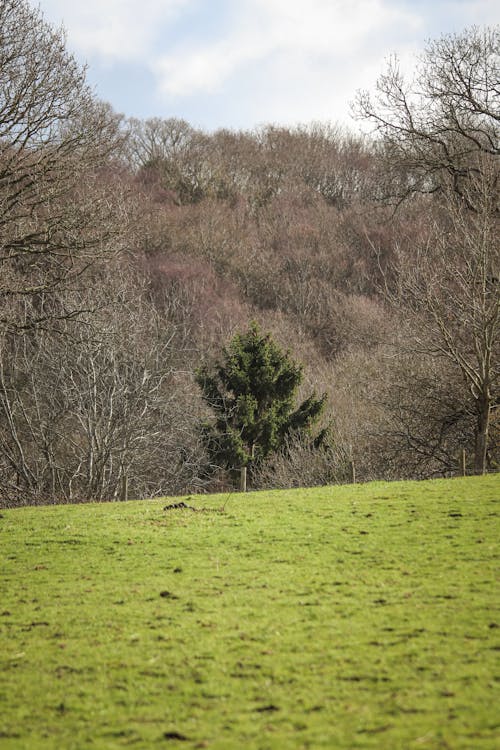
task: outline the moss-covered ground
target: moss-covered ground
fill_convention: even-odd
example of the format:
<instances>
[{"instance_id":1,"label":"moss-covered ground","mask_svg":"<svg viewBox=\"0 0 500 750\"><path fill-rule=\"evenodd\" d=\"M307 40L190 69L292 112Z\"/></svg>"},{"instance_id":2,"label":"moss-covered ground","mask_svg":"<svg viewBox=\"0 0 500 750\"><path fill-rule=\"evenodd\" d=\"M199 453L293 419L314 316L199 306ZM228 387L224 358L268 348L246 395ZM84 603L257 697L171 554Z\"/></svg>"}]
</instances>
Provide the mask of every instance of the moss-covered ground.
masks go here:
<instances>
[{"instance_id":1,"label":"moss-covered ground","mask_svg":"<svg viewBox=\"0 0 500 750\"><path fill-rule=\"evenodd\" d=\"M494 750L500 746L498 677L500 637L498 562L500 475L416 483L376 483L356 486L198 497L188 503L212 511L164 510L167 500L3 510L0 519L0 746L3 750L157 748L267 749L322 748L353 750L357 748Z\"/></svg>"}]
</instances>

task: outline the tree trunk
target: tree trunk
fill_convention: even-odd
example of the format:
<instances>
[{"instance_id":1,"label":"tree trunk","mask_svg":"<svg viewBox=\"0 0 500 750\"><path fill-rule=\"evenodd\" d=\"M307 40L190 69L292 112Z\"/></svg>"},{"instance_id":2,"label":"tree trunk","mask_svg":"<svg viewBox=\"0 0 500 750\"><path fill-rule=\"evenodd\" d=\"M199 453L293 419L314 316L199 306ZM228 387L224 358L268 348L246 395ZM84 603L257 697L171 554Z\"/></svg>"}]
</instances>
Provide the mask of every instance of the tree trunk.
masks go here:
<instances>
[{"instance_id":1,"label":"tree trunk","mask_svg":"<svg viewBox=\"0 0 500 750\"><path fill-rule=\"evenodd\" d=\"M247 490L247 467L245 466L240 469L240 491L242 492L246 492Z\"/></svg>"},{"instance_id":2,"label":"tree trunk","mask_svg":"<svg viewBox=\"0 0 500 750\"><path fill-rule=\"evenodd\" d=\"M475 444L475 455L474 466L475 474L485 474L487 467L487 457L488 441L491 407L490 400L487 394L481 396L477 402L477 424Z\"/></svg>"}]
</instances>

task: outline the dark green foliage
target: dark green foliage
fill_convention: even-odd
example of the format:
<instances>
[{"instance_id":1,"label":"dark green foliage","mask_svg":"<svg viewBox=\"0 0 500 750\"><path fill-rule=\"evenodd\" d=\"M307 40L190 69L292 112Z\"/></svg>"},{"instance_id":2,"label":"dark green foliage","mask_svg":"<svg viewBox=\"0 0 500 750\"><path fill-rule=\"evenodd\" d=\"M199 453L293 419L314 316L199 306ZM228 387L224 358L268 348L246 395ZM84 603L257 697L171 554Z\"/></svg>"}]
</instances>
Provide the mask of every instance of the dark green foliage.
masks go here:
<instances>
[{"instance_id":1,"label":"dark green foliage","mask_svg":"<svg viewBox=\"0 0 500 750\"><path fill-rule=\"evenodd\" d=\"M223 350L221 360L211 368L203 367L197 372L196 379L202 391L204 400L215 413L215 421L203 425L203 434L212 465L231 470L260 463L269 455L282 447L287 437L292 434L308 434L321 415L325 406L326 394L319 398L313 394L297 407L295 403L298 389L302 381L302 367L291 359L289 352L284 352L272 339L270 335L261 333L257 324L253 323L247 332L237 334ZM324 433L314 439L317 445Z\"/></svg>"}]
</instances>

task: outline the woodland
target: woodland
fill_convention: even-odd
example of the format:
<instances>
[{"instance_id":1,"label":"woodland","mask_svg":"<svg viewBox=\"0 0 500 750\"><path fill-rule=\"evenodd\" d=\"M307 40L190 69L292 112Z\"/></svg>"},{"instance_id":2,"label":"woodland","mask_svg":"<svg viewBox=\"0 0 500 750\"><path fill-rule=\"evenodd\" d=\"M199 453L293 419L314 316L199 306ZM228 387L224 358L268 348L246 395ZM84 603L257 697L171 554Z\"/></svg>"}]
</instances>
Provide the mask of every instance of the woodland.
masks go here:
<instances>
[{"instance_id":1,"label":"woodland","mask_svg":"<svg viewBox=\"0 0 500 750\"><path fill-rule=\"evenodd\" d=\"M395 57L381 73L374 92L360 92L352 108L360 123L359 132L325 122L289 127L269 125L253 130L204 132L177 118L136 120L117 113L94 96L83 70L67 49L63 32L50 26L25 0L0 0L0 503L5 506L140 498L226 490L233 486L231 470L210 460L203 428L213 417L199 384L202 367L210 368L234 336L256 325L303 368L297 399L325 395L320 426L325 437L319 446L304 433L294 432L253 467L252 489L286 488L347 482L354 463L359 481L455 476L464 450L467 474L498 471L500 460L500 258L498 223L500 28L472 28L428 42L411 81L402 75Z\"/></svg>"}]
</instances>

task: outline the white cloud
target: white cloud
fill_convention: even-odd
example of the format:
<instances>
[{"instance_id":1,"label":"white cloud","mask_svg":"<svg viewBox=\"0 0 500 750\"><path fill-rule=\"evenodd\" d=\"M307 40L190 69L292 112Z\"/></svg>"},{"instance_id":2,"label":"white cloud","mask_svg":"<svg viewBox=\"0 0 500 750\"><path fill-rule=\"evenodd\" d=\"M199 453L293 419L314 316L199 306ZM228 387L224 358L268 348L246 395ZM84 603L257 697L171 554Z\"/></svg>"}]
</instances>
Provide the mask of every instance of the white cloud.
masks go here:
<instances>
[{"instance_id":1,"label":"white cloud","mask_svg":"<svg viewBox=\"0 0 500 750\"><path fill-rule=\"evenodd\" d=\"M49 21L56 24L63 22L68 32L68 47L89 63L89 72L101 95L125 113L140 116L182 116L203 127L243 127L270 121L287 123L319 119L348 120L349 104L358 88L371 88L390 53L397 52L404 70L410 70L415 52L421 49L425 40L469 25L499 22L500 10L497 0L300 0L28 0L39 5Z\"/></svg>"},{"instance_id":2,"label":"white cloud","mask_svg":"<svg viewBox=\"0 0 500 750\"><path fill-rule=\"evenodd\" d=\"M168 95L185 96L220 89L229 78L249 66L266 64L270 70L286 69L287 65L294 67L299 60L304 69L313 72L319 65L329 67L341 58L353 61L353 65L366 53L366 47L373 45L378 34L386 34L390 28L415 28L419 23L419 18L413 12L394 9L384 0L336 0L246 0L239 4L239 12L232 29L225 38L206 41L200 45L197 41L184 43L155 60L154 67L162 91Z\"/></svg>"},{"instance_id":3,"label":"white cloud","mask_svg":"<svg viewBox=\"0 0 500 750\"><path fill-rule=\"evenodd\" d=\"M65 0L43 0L41 7L48 20L58 25L62 22L69 34L72 48L85 58L97 57L106 63L138 61L148 57L160 29L174 19L193 0L80 0L76 2Z\"/></svg>"},{"instance_id":4,"label":"white cloud","mask_svg":"<svg viewBox=\"0 0 500 750\"><path fill-rule=\"evenodd\" d=\"M493 25L499 23L500 19L500 9L498 0L448 0L448 4L452 6L449 10L457 12L461 19L461 26L475 25Z\"/></svg>"},{"instance_id":5,"label":"white cloud","mask_svg":"<svg viewBox=\"0 0 500 750\"><path fill-rule=\"evenodd\" d=\"M196 97L216 97L225 102L225 116L238 123L242 118L251 124L267 122L307 122L313 119L349 121L349 103L354 97L357 88L370 87L383 66L384 57L398 44L403 58L410 58L409 50L414 51L413 39L421 33L421 18L413 9L403 6L399 7L389 0L241 0L238 4L238 12L233 15L231 28L218 38L205 40L194 38L184 40L152 63L160 95L167 103L181 105Z\"/></svg>"}]
</instances>

